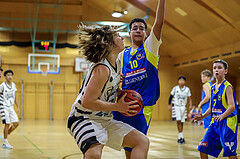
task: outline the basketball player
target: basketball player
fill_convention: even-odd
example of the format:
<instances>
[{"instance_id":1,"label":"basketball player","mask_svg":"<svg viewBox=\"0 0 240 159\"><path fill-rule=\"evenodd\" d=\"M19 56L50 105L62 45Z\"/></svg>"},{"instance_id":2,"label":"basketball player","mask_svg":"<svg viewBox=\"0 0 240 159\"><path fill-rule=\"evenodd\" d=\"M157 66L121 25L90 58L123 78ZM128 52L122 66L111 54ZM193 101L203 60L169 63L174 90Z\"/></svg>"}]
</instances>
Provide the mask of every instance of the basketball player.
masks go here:
<instances>
[{"instance_id":1,"label":"basketball player","mask_svg":"<svg viewBox=\"0 0 240 159\"><path fill-rule=\"evenodd\" d=\"M198 106L198 110L202 110L201 114L202 113L203 114L208 110L210 102L210 96L212 83L211 81L211 77L212 75L210 70L203 70L201 73L201 78L203 85L202 95L202 99ZM206 129L207 129L210 124L211 118L211 116L209 116L203 119L203 128Z\"/></svg>"},{"instance_id":2,"label":"basketball player","mask_svg":"<svg viewBox=\"0 0 240 159\"><path fill-rule=\"evenodd\" d=\"M126 49L120 53L118 58L121 62L121 70L122 74L126 77L122 83L122 90L134 90L138 92L142 96L143 100L143 108L137 115L129 117L125 116L118 112L114 112L114 119L127 123L134 127L146 135L147 133L152 115L153 108L160 95L160 90L158 74L159 48L161 44L161 34L164 18L165 0L158 0L158 3L155 20L152 29L148 38L146 30L147 29L147 25L143 18L136 18L131 21L129 25L129 34L132 42L132 46ZM131 154L131 148L125 148L126 156L128 159Z\"/></svg>"},{"instance_id":3,"label":"basketball player","mask_svg":"<svg viewBox=\"0 0 240 159\"><path fill-rule=\"evenodd\" d=\"M210 108L203 114L195 116L195 120L200 120L210 115L211 113L212 120L210 125L198 147L198 149L200 152L201 159L208 159L208 154L217 158L222 150L223 148L223 156L232 159L237 159L236 153L237 147L237 132L238 128L237 119L237 104L235 94L232 86L225 78L225 76L228 72L228 63L220 59L213 62L213 72L216 82L211 88Z\"/></svg>"},{"instance_id":4,"label":"basketball player","mask_svg":"<svg viewBox=\"0 0 240 159\"><path fill-rule=\"evenodd\" d=\"M12 70L6 70L4 73L4 74L6 81L1 84L0 87L0 94L1 92L0 101L0 106L2 123L5 124L3 132L4 136L4 140L2 146L0 147L4 148L11 149L14 147L10 145L8 141L8 136L18 127L19 123L18 117L14 109L13 104L15 103L17 107L17 111L18 115L20 114L20 110L18 104L16 100L15 93L17 90L15 83L12 82L13 74L14 74Z\"/></svg>"},{"instance_id":5,"label":"basketball player","mask_svg":"<svg viewBox=\"0 0 240 159\"><path fill-rule=\"evenodd\" d=\"M86 59L92 63L82 85L79 93L72 107L68 120L68 130L75 140L78 146L84 155L84 159L101 158L103 146L105 145L117 150L121 150L122 146L128 146L133 148L133 152L130 157L133 159L143 159L147 158L147 154L149 147L149 141L147 137L126 123L112 119L112 111L117 111L129 114L130 113L136 113L136 110L130 110L139 106L135 104L138 101L127 102L123 101L126 94L115 103L120 81L120 63L116 61L119 53L124 49L123 38L109 26L104 26L99 28L83 26L80 26L79 41L80 48L83 49Z\"/></svg>"},{"instance_id":6,"label":"basketball player","mask_svg":"<svg viewBox=\"0 0 240 159\"><path fill-rule=\"evenodd\" d=\"M175 111L177 125L178 131L178 138L177 142L180 144L184 144L185 142L185 140L183 134L183 124L185 121L187 109L186 108L187 101L189 98L189 103L190 105L189 110L193 109L192 108L192 104L191 93L189 88L185 86L186 81L186 77L184 76L179 76L178 81L179 85L174 87L171 92L170 95L168 104L168 108L171 112L172 108L171 103L173 97L174 100L173 107Z\"/></svg>"}]
</instances>

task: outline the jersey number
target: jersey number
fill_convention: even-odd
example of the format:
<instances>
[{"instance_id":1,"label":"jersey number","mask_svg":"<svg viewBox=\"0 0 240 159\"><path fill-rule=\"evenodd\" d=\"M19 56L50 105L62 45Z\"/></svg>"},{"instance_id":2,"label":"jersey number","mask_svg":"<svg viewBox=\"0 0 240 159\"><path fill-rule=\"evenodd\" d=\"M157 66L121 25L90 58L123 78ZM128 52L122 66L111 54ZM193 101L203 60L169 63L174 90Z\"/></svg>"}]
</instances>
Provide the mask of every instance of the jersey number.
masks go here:
<instances>
[{"instance_id":1,"label":"jersey number","mask_svg":"<svg viewBox=\"0 0 240 159\"><path fill-rule=\"evenodd\" d=\"M214 102L213 107L216 105L217 100L215 99L213 99Z\"/></svg>"},{"instance_id":2,"label":"jersey number","mask_svg":"<svg viewBox=\"0 0 240 159\"><path fill-rule=\"evenodd\" d=\"M134 61L129 61L130 65L131 65L131 69L137 68L138 66L137 60L132 60Z\"/></svg>"}]
</instances>

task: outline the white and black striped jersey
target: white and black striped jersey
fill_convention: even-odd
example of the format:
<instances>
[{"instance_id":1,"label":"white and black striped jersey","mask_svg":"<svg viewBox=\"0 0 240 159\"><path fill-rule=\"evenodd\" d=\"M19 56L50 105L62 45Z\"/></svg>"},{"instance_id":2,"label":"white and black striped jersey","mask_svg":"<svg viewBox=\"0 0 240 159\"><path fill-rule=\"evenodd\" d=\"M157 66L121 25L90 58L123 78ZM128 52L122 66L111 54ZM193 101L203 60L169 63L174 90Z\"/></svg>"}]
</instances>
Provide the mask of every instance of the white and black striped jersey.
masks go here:
<instances>
[{"instance_id":1,"label":"white and black striped jersey","mask_svg":"<svg viewBox=\"0 0 240 159\"><path fill-rule=\"evenodd\" d=\"M116 99L117 93L119 87L120 81L120 64L119 60L116 64L116 68L111 65L109 61L107 59L103 60L98 63L92 63L89 68L89 70L83 82L82 86L76 99L71 109L70 115L69 117L73 116L77 117L82 116L87 116L88 118L92 118L111 119L112 117L112 111L96 111L89 109L84 108L81 104L82 98L91 77L93 69L98 65L104 65L108 67L109 71L109 75L108 79L103 88L99 97L99 99L106 102L110 102L114 103Z\"/></svg>"},{"instance_id":2,"label":"white and black striped jersey","mask_svg":"<svg viewBox=\"0 0 240 159\"><path fill-rule=\"evenodd\" d=\"M188 97L191 96L191 93L189 88L185 86L182 88L181 89L179 85L177 86L176 86L172 89L171 94L172 96L173 94L173 99L172 104L173 102L174 106L186 106Z\"/></svg>"},{"instance_id":3,"label":"white and black striped jersey","mask_svg":"<svg viewBox=\"0 0 240 159\"><path fill-rule=\"evenodd\" d=\"M15 102L15 93L17 90L15 83L11 82L10 86L9 84L8 86L7 82L3 82L0 86L0 92L2 95L3 100L0 102L4 105L2 106L13 106L13 105Z\"/></svg>"}]
</instances>

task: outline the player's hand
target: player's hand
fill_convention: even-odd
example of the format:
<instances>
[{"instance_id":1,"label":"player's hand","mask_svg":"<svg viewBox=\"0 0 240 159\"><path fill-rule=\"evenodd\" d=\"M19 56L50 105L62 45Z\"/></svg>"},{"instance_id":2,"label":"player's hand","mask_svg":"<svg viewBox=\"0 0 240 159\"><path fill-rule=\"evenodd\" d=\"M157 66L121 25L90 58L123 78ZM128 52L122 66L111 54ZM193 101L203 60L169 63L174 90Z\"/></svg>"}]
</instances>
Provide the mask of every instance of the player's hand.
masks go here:
<instances>
[{"instance_id":1,"label":"player's hand","mask_svg":"<svg viewBox=\"0 0 240 159\"><path fill-rule=\"evenodd\" d=\"M213 117L215 121L219 121L223 120L223 117L221 115Z\"/></svg>"},{"instance_id":2,"label":"player's hand","mask_svg":"<svg viewBox=\"0 0 240 159\"><path fill-rule=\"evenodd\" d=\"M17 113L18 117L20 114L20 110L21 109L17 108Z\"/></svg>"},{"instance_id":3,"label":"player's hand","mask_svg":"<svg viewBox=\"0 0 240 159\"><path fill-rule=\"evenodd\" d=\"M126 98L127 93L126 93L118 100L117 104L119 105L117 107L119 112L124 113L128 115L134 114L138 112L135 110L134 109L138 107L139 107L139 105L135 103L139 102L135 100L136 101L126 102L124 100L125 96Z\"/></svg>"},{"instance_id":4,"label":"player's hand","mask_svg":"<svg viewBox=\"0 0 240 159\"><path fill-rule=\"evenodd\" d=\"M193 117L193 121L196 122L202 120L204 118L202 114L198 114L200 115L196 115Z\"/></svg>"},{"instance_id":5,"label":"player's hand","mask_svg":"<svg viewBox=\"0 0 240 159\"><path fill-rule=\"evenodd\" d=\"M168 105L168 110L171 111L172 111L172 106L170 105Z\"/></svg>"},{"instance_id":6,"label":"player's hand","mask_svg":"<svg viewBox=\"0 0 240 159\"><path fill-rule=\"evenodd\" d=\"M123 73L120 73L120 82L123 82L125 79L126 78Z\"/></svg>"},{"instance_id":7,"label":"player's hand","mask_svg":"<svg viewBox=\"0 0 240 159\"><path fill-rule=\"evenodd\" d=\"M199 112L201 109L201 105L199 103L198 108Z\"/></svg>"}]
</instances>

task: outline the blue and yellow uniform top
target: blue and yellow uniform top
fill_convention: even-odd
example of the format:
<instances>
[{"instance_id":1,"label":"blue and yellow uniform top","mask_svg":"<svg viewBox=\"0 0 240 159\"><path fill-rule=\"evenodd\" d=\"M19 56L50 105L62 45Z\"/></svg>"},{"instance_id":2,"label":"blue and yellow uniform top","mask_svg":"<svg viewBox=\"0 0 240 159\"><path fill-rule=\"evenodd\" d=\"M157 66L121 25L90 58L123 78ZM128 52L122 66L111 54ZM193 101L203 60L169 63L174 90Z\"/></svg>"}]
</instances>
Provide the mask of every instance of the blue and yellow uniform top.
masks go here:
<instances>
[{"instance_id":1,"label":"blue and yellow uniform top","mask_svg":"<svg viewBox=\"0 0 240 159\"><path fill-rule=\"evenodd\" d=\"M206 103L202 105L202 114L204 114L207 110L209 108L210 100L210 98ZM208 81L210 82L205 83L208 85L210 92L211 90L211 86L213 85L212 82ZM204 99L206 95L203 89L202 91L202 96L201 100L203 100Z\"/></svg>"},{"instance_id":2,"label":"blue and yellow uniform top","mask_svg":"<svg viewBox=\"0 0 240 159\"><path fill-rule=\"evenodd\" d=\"M229 107L228 103L226 99L226 88L229 86L233 87L232 86L227 80L224 80L223 82L217 90L215 90L216 84L216 82L211 88L211 107L211 114L212 118L214 116L223 114ZM237 115L237 104L235 94L233 90L233 94L235 106L235 110L228 116L226 117L232 117L236 115Z\"/></svg>"},{"instance_id":3,"label":"blue and yellow uniform top","mask_svg":"<svg viewBox=\"0 0 240 159\"><path fill-rule=\"evenodd\" d=\"M131 52L132 48L132 47L125 49L122 55L121 66L121 67L122 72L126 78L123 82L122 85L122 89L125 90L134 90L136 91L142 96L143 100L143 105L146 106L150 106L155 105L160 95L160 87L158 75L158 64L159 58L155 55L149 51L147 49L143 43L140 47L135 50L136 51Z\"/></svg>"},{"instance_id":4,"label":"blue and yellow uniform top","mask_svg":"<svg viewBox=\"0 0 240 159\"><path fill-rule=\"evenodd\" d=\"M237 119L237 107L235 94L233 91L234 102L235 106L235 110L228 116L220 121L215 121L213 117L218 116L224 113L229 107L226 97L226 90L228 86L233 86L226 80L225 79L220 86L216 91L216 84L214 84L211 88L211 112L212 120L205 134L198 147L198 150L203 153L208 154L217 158L222 150L223 148L223 157L231 156L235 156L238 154L236 153L237 147L237 132L238 128Z\"/></svg>"}]
</instances>

